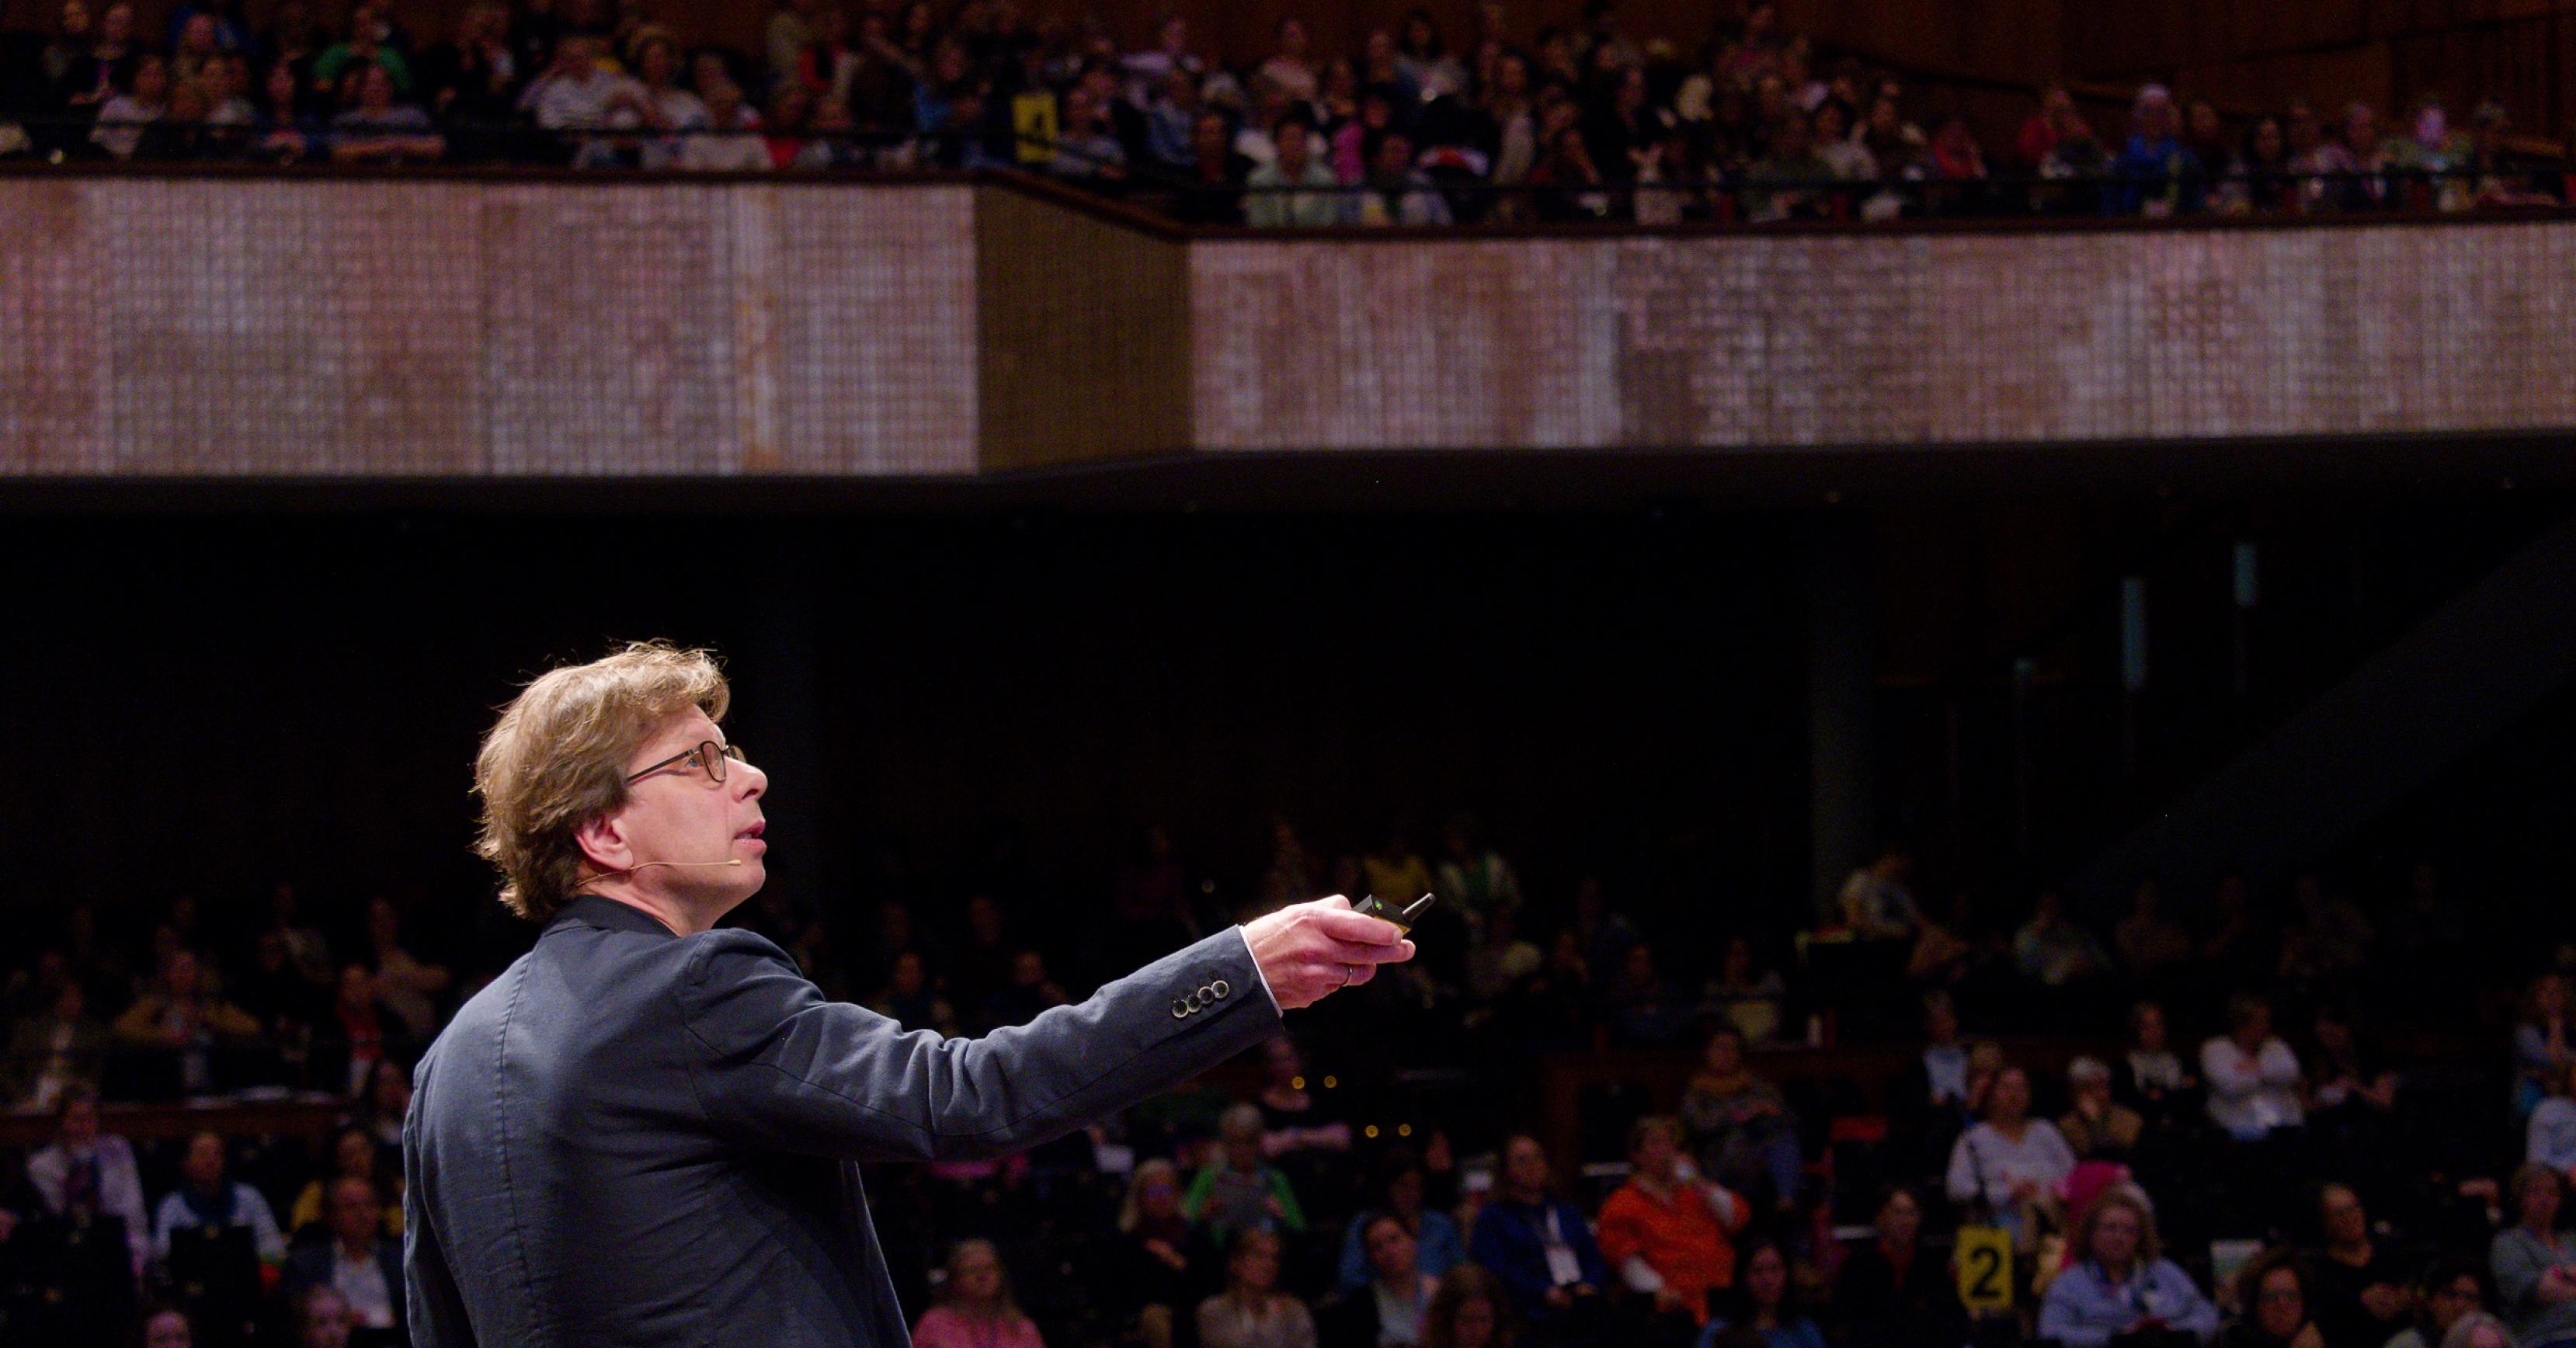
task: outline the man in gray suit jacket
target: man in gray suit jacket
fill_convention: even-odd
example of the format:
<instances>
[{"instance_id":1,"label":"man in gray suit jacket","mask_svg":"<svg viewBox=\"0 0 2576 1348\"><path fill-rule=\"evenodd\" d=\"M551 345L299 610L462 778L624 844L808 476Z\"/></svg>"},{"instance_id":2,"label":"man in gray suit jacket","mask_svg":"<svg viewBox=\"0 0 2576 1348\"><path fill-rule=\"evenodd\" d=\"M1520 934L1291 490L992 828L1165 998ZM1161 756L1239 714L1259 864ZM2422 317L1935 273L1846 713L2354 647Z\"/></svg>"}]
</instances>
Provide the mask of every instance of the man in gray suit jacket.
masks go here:
<instances>
[{"instance_id":1,"label":"man in gray suit jacket","mask_svg":"<svg viewBox=\"0 0 2576 1348\"><path fill-rule=\"evenodd\" d=\"M854 1163L1001 1156L1063 1134L1215 1065L1276 1032L1280 1017L1413 952L1398 928L1331 899L1295 906L1205 939L1070 1005L978 1040L944 1039L823 996L785 953L759 935L713 925L762 886L764 777L721 734L729 689L705 653L649 644L540 677L500 716L477 760L484 819L478 850L503 871L505 903L545 927L534 948L464 1006L422 1059L404 1137L410 1326L420 1348L575 1345L902 1348L908 1341Z\"/></svg>"}]
</instances>

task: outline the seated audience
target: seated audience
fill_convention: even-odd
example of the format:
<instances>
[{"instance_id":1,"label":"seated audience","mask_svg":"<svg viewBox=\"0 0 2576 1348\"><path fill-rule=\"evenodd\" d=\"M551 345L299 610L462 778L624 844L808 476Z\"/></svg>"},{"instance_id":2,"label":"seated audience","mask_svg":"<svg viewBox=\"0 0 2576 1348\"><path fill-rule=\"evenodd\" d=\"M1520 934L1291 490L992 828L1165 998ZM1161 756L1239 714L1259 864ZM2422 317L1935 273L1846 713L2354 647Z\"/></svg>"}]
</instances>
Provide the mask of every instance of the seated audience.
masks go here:
<instances>
[{"instance_id":1,"label":"seated audience","mask_svg":"<svg viewBox=\"0 0 2576 1348\"><path fill-rule=\"evenodd\" d=\"M1037 1327L1019 1308L1011 1294L1008 1276L996 1247L986 1239L959 1241L948 1258L938 1304L925 1313L912 1334L917 1348L1045 1348Z\"/></svg>"},{"instance_id":2,"label":"seated audience","mask_svg":"<svg viewBox=\"0 0 2576 1348\"><path fill-rule=\"evenodd\" d=\"M2032 918L2015 932L2012 942L2013 961L2023 977L2048 988L2062 988L2105 972L2108 962L2097 939L2088 930L2065 915L2063 896L2052 888L2038 893Z\"/></svg>"},{"instance_id":3,"label":"seated audience","mask_svg":"<svg viewBox=\"0 0 2576 1348\"><path fill-rule=\"evenodd\" d=\"M1652 1297L1657 1312L1686 1315L1694 1328L1708 1320L1709 1294L1731 1284L1734 1264L1730 1235L1743 1230L1752 1216L1750 1207L1738 1196L1685 1170L1680 1121L1667 1115L1641 1118L1630 1130L1631 1178L1605 1201L1598 1217L1598 1244L1604 1261L1627 1290Z\"/></svg>"},{"instance_id":4,"label":"seated audience","mask_svg":"<svg viewBox=\"0 0 2576 1348\"><path fill-rule=\"evenodd\" d=\"M1705 990L1706 1001L1741 1031L1749 1044L1769 1043L1780 1034L1788 988L1777 970L1758 965L1751 939L1738 933L1727 940L1718 973L1710 979Z\"/></svg>"},{"instance_id":5,"label":"seated audience","mask_svg":"<svg viewBox=\"0 0 2576 1348\"><path fill-rule=\"evenodd\" d=\"M2114 1082L2123 1098L2153 1126L2168 1126L2191 1112L2192 1097L2200 1083L2171 1049L2164 1006L2156 1001L2142 1001L2133 1006L2129 1019L2130 1045L2120 1061L2123 1070Z\"/></svg>"},{"instance_id":6,"label":"seated audience","mask_svg":"<svg viewBox=\"0 0 2576 1348\"><path fill-rule=\"evenodd\" d=\"M2125 1185L2104 1190L2074 1223L2060 1270L2047 1286L2038 1317L2038 1335L2068 1348L2100 1348L2121 1337L2147 1331L2174 1331L2207 1342L2219 1331L2219 1312L2177 1265L2164 1257L2151 1213L2141 1193Z\"/></svg>"},{"instance_id":7,"label":"seated audience","mask_svg":"<svg viewBox=\"0 0 2576 1348\"><path fill-rule=\"evenodd\" d=\"M1846 928L1865 940L1912 940L1922 923L1922 915L1908 883L1912 857L1900 846L1890 843L1870 865L1852 873L1839 892L1840 915Z\"/></svg>"},{"instance_id":8,"label":"seated audience","mask_svg":"<svg viewBox=\"0 0 2576 1348\"><path fill-rule=\"evenodd\" d=\"M2576 1050L2571 1050L2568 1024L2570 997L2568 979L2555 971L2534 979L2525 997L2525 1016L2513 1029L2517 1113L2527 1114L2542 1097L2548 1070L2576 1065Z\"/></svg>"},{"instance_id":9,"label":"seated audience","mask_svg":"<svg viewBox=\"0 0 2576 1348\"><path fill-rule=\"evenodd\" d=\"M2350 1185L2329 1182L2319 1192L2319 1220L2324 1242L2320 1256L2310 1260L2314 1283L2313 1316L2328 1343L2383 1343L2404 1326L2414 1305L2412 1272L2387 1243L2375 1238L2361 1197Z\"/></svg>"},{"instance_id":10,"label":"seated audience","mask_svg":"<svg viewBox=\"0 0 2576 1348\"><path fill-rule=\"evenodd\" d=\"M1370 1278L1362 1287L1344 1290L1318 1317L1322 1348L1411 1348L1421 1342L1424 1315L1440 1281L1417 1266L1415 1242L1403 1223L1389 1213L1367 1218L1364 1238Z\"/></svg>"},{"instance_id":11,"label":"seated audience","mask_svg":"<svg viewBox=\"0 0 2576 1348\"><path fill-rule=\"evenodd\" d=\"M1237 1103L1220 1116L1220 1155L1197 1173L1182 1200L1182 1212L1217 1244L1231 1247L1233 1234L1246 1228L1304 1233L1307 1221L1286 1176L1264 1159L1264 1130L1261 1109L1249 1103Z\"/></svg>"},{"instance_id":12,"label":"seated audience","mask_svg":"<svg viewBox=\"0 0 2576 1348\"><path fill-rule=\"evenodd\" d=\"M2512 1325L2515 1338L2534 1348L2576 1338L2576 1241L2558 1227L2565 1181L2555 1170L2527 1163L2513 1173L2510 1191L2514 1224L2496 1234L2490 1247L2489 1264L2500 1314Z\"/></svg>"},{"instance_id":13,"label":"seated audience","mask_svg":"<svg viewBox=\"0 0 2576 1348\"><path fill-rule=\"evenodd\" d=\"M244 1229L251 1233L252 1246L261 1263L281 1265L286 1257L286 1241L267 1202L256 1188L229 1178L225 1143L217 1133L201 1131L190 1138L182 1165L180 1185L161 1201L152 1229L154 1255L166 1263L170 1257L173 1233L186 1229Z\"/></svg>"},{"instance_id":14,"label":"seated audience","mask_svg":"<svg viewBox=\"0 0 2576 1348\"><path fill-rule=\"evenodd\" d=\"M2447 1336L2464 1317L2485 1312L2485 1286L2483 1266L2477 1261L2459 1256L2448 1256L2434 1262L2419 1281L2410 1325L2389 1338L2384 1348L2440 1348L2448 1342Z\"/></svg>"},{"instance_id":15,"label":"seated audience","mask_svg":"<svg viewBox=\"0 0 2576 1348\"><path fill-rule=\"evenodd\" d=\"M1365 1286L1371 1278L1363 1226L1381 1216L1393 1217L1414 1241L1416 1262L1421 1271L1435 1280L1466 1261L1465 1245L1458 1225L1450 1214L1426 1203L1428 1184L1422 1161L1409 1147L1391 1148L1379 1162L1378 1181L1370 1205L1354 1218L1346 1233L1337 1272L1337 1284L1347 1291Z\"/></svg>"},{"instance_id":16,"label":"seated audience","mask_svg":"<svg viewBox=\"0 0 2576 1348\"><path fill-rule=\"evenodd\" d=\"M1834 1282L1831 1319L1838 1339L1847 1343L1888 1348L1955 1348L1966 1339L1967 1319L1953 1267L1921 1242L1923 1211L1920 1198L1910 1187L1894 1186L1879 1203L1869 1240L1846 1254Z\"/></svg>"},{"instance_id":17,"label":"seated audience","mask_svg":"<svg viewBox=\"0 0 2576 1348\"><path fill-rule=\"evenodd\" d=\"M2130 913L2113 928L2113 941L2121 961L2133 979L2151 983L2192 957L2193 943L2188 930L2165 914L2161 887L2153 877L2141 878L2133 894Z\"/></svg>"},{"instance_id":18,"label":"seated audience","mask_svg":"<svg viewBox=\"0 0 2576 1348\"><path fill-rule=\"evenodd\" d=\"M1712 1030L1704 1045L1701 1069L1692 1077L1681 1102L1681 1114L1690 1131L1702 1174L1740 1192L1756 1193L1769 1207L1785 1210L1797 1202L1804 1163L1795 1117L1781 1091L1747 1067L1743 1032L1729 1023Z\"/></svg>"},{"instance_id":19,"label":"seated audience","mask_svg":"<svg viewBox=\"0 0 2576 1348\"><path fill-rule=\"evenodd\" d=\"M2027 1076L2019 1067L2006 1067L1996 1076L1985 1119L1962 1135L1952 1151L1945 1184L1950 1197L2013 1231L2017 1243L2026 1247L2036 1240L2041 1222L2054 1219L2060 1207L2059 1188L2074 1171L2078 1159L2052 1123L2029 1118L2030 1090Z\"/></svg>"},{"instance_id":20,"label":"seated audience","mask_svg":"<svg viewBox=\"0 0 2576 1348\"><path fill-rule=\"evenodd\" d=\"M871 1009L911 1029L931 1029L946 1037L958 1034L958 1020L951 1004L931 986L924 956L918 950L903 950L893 958L886 982L869 1003Z\"/></svg>"},{"instance_id":21,"label":"seated audience","mask_svg":"<svg viewBox=\"0 0 2576 1348\"><path fill-rule=\"evenodd\" d=\"M2310 1278L2304 1264L2293 1250L2275 1247L2248 1263L2237 1277L2235 1298L2240 1318L2230 1325L2223 1339L2224 1348L2327 1348L2327 1342L2310 1316Z\"/></svg>"},{"instance_id":22,"label":"seated audience","mask_svg":"<svg viewBox=\"0 0 2576 1348\"><path fill-rule=\"evenodd\" d=\"M1249 1227L1236 1230L1226 1257L1226 1290L1199 1303L1195 1323L1202 1348L1318 1348L1316 1326L1309 1308L1299 1299L1279 1291L1280 1241L1272 1231Z\"/></svg>"},{"instance_id":23,"label":"seated audience","mask_svg":"<svg viewBox=\"0 0 2576 1348\"><path fill-rule=\"evenodd\" d=\"M325 1238L299 1246L289 1253L285 1280L290 1292L313 1287L329 1287L347 1304L353 1328L390 1332L394 1343L403 1341L406 1302L402 1243L384 1233L381 1208L375 1185L366 1178L350 1175L334 1179L330 1190Z\"/></svg>"},{"instance_id":24,"label":"seated audience","mask_svg":"<svg viewBox=\"0 0 2576 1348\"><path fill-rule=\"evenodd\" d=\"M386 1155L370 1130L362 1126L341 1129L334 1137L330 1172L307 1183L291 1206L287 1226L289 1237L300 1237L326 1223L331 1183L340 1178L354 1177L368 1179L372 1185L384 1176ZM399 1239L403 1229L400 1202L390 1200L385 1204L384 1227L386 1235Z\"/></svg>"},{"instance_id":25,"label":"seated audience","mask_svg":"<svg viewBox=\"0 0 2576 1348\"><path fill-rule=\"evenodd\" d=\"M1467 1264L1444 1277L1425 1314L1421 1348L1515 1348L1518 1326L1508 1297L1498 1279L1478 1265Z\"/></svg>"},{"instance_id":26,"label":"seated audience","mask_svg":"<svg viewBox=\"0 0 2576 1348\"><path fill-rule=\"evenodd\" d=\"M2565 1066L2553 1064L2544 1073L2545 1095L2532 1109L2525 1131L2525 1160L2546 1165L2564 1175L2576 1173L2576 1099L2570 1099L2570 1072Z\"/></svg>"},{"instance_id":27,"label":"seated audience","mask_svg":"<svg viewBox=\"0 0 2576 1348\"><path fill-rule=\"evenodd\" d=\"M1196 1305L1208 1286L1219 1281L1208 1268L1207 1245L1198 1239L1180 1205L1181 1183L1177 1168L1168 1159L1154 1158L1137 1165L1116 1223L1122 1241L1113 1301L1134 1322L1136 1333L1146 1348L1170 1348L1183 1311Z\"/></svg>"},{"instance_id":28,"label":"seated audience","mask_svg":"<svg viewBox=\"0 0 2576 1348\"><path fill-rule=\"evenodd\" d=\"M2259 1140L2277 1129L2300 1127L2305 1121L2300 1063L2288 1045L2271 1032L2271 1006L2259 997L2241 993L2228 1001L2229 1034L2208 1039L2201 1050L2201 1075L2208 1085L2207 1112L2212 1122L2239 1141Z\"/></svg>"},{"instance_id":29,"label":"seated audience","mask_svg":"<svg viewBox=\"0 0 2576 1348\"><path fill-rule=\"evenodd\" d=\"M1787 1255L1777 1242L1765 1236L1748 1240L1739 1251L1732 1288L1698 1340L1698 1348L1715 1348L1730 1327L1758 1332L1767 1348L1827 1348L1827 1341L1817 1324L1798 1308Z\"/></svg>"},{"instance_id":30,"label":"seated audience","mask_svg":"<svg viewBox=\"0 0 2576 1348\"><path fill-rule=\"evenodd\" d=\"M46 1212L82 1226L104 1219L121 1224L122 1237L130 1245L132 1268L139 1273L149 1255L152 1230L147 1217L144 1192L132 1145L122 1136L102 1130L96 1089L80 1082L65 1090L57 1104L54 1140L30 1155L25 1164L26 1177Z\"/></svg>"},{"instance_id":31,"label":"seated audience","mask_svg":"<svg viewBox=\"0 0 2576 1348\"><path fill-rule=\"evenodd\" d=\"M2080 1055L2067 1066L2071 1108L2059 1119L2059 1130L2078 1161L2126 1162L2132 1157L2146 1126L2142 1114L2114 1100L2112 1069L2097 1059Z\"/></svg>"},{"instance_id":32,"label":"seated audience","mask_svg":"<svg viewBox=\"0 0 2576 1348\"><path fill-rule=\"evenodd\" d=\"M1596 1319L1611 1278L1583 1212L1553 1193L1551 1170L1544 1148L1533 1136L1515 1134L1505 1142L1500 1190L1476 1217L1470 1237L1469 1256L1501 1281L1519 1318L1552 1333L1572 1321Z\"/></svg>"},{"instance_id":33,"label":"seated audience","mask_svg":"<svg viewBox=\"0 0 2576 1348\"><path fill-rule=\"evenodd\" d=\"M157 980L117 1017L113 1027L116 1036L126 1047L158 1055L169 1074L166 1084L183 1094L203 1094L216 1086L215 1048L255 1039L263 1029L258 1021L208 989L194 953L176 948L162 957Z\"/></svg>"},{"instance_id":34,"label":"seated audience","mask_svg":"<svg viewBox=\"0 0 2576 1348\"><path fill-rule=\"evenodd\" d=\"M290 1295L296 1348L349 1348L355 1324L353 1313L346 1299L328 1284L315 1284Z\"/></svg>"},{"instance_id":35,"label":"seated audience","mask_svg":"<svg viewBox=\"0 0 2576 1348\"><path fill-rule=\"evenodd\" d=\"M9 1034L5 1060L0 1060L0 1104L38 1113L51 1112L69 1088L96 1079L104 1066L108 1045L107 1028L87 1013L87 995L79 980L66 978L54 991L43 1013L20 1021Z\"/></svg>"},{"instance_id":36,"label":"seated audience","mask_svg":"<svg viewBox=\"0 0 2576 1348\"><path fill-rule=\"evenodd\" d=\"M1263 1150L1272 1157L1307 1151L1346 1152L1351 1147L1352 1131L1348 1122L1327 1118L1318 1093L1309 1089L1303 1054L1293 1037L1283 1034L1272 1037L1263 1047L1264 1084L1254 1103L1259 1107L1264 1124Z\"/></svg>"},{"instance_id":37,"label":"seated audience","mask_svg":"<svg viewBox=\"0 0 2576 1348\"><path fill-rule=\"evenodd\" d=\"M1892 1141L1906 1152L1903 1162L1914 1173L1928 1173L1945 1165L1955 1140L1974 1119L1967 1100L1970 1084L1969 1049L1961 1037L1961 1026L1955 1002L1948 992L1934 989L1922 997L1923 1046L1889 1087L1887 1102Z\"/></svg>"}]
</instances>

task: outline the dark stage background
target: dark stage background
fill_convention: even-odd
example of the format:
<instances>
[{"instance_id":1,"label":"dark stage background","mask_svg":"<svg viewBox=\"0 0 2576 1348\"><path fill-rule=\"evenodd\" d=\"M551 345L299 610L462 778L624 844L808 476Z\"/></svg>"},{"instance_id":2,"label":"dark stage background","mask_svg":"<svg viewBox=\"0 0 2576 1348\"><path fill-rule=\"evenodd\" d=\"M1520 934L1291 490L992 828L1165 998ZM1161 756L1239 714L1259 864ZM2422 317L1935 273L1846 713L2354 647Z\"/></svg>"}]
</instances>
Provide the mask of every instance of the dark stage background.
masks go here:
<instances>
[{"instance_id":1,"label":"dark stage background","mask_svg":"<svg viewBox=\"0 0 2576 1348\"><path fill-rule=\"evenodd\" d=\"M416 902L486 904L493 886L470 852L469 758L494 709L533 672L646 635L714 646L736 679L735 735L774 776L772 887L833 908L927 870L1009 890L1068 925L1101 908L1109 877L1148 821L1168 824L1197 872L1257 878L1273 812L1286 812L1327 855L1375 846L1394 822L1429 851L1447 810L1474 809L1546 893L1590 868L1674 906L1804 891L1804 652L1790 521L1640 514L1422 519L1144 516L863 518L363 516L25 518L0 537L14 595L0 702L12 708L20 803L0 816L0 868L21 880L0 901L49 907L88 898L107 916L193 893L214 913L285 878L325 901L389 892ZM1723 879L1722 893L1669 893L1674 870Z\"/></svg>"}]
</instances>

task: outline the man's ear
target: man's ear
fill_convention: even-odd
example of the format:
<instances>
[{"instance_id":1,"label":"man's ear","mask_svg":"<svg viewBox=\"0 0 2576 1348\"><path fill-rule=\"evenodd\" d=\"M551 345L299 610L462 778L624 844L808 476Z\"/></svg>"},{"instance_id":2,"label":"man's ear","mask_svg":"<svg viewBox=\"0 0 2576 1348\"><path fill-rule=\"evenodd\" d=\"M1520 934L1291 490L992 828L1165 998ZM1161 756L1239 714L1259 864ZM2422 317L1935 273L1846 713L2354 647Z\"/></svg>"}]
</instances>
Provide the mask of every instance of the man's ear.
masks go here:
<instances>
[{"instance_id":1,"label":"man's ear","mask_svg":"<svg viewBox=\"0 0 2576 1348\"><path fill-rule=\"evenodd\" d=\"M603 874L620 874L631 868L633 856L616 813L593 816L576 829L575 839L590 867Z\"/></svg>"}]
</instances>

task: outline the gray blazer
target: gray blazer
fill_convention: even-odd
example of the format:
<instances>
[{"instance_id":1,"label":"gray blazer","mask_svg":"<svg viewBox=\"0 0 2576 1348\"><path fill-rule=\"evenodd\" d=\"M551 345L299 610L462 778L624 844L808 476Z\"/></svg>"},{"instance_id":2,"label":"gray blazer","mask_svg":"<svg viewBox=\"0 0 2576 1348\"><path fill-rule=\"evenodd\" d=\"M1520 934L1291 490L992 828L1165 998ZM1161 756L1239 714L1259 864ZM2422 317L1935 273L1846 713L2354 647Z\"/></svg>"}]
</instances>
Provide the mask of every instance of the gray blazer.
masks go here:
<instances>
[{"instance_id":1,"label":"gray blazer","mask_svg":"<svg viewBox=\"0 0 2576 1348\"><path fill-rule=\"evenodd\" d=\"M1281 1019L1238 928L1221 932L1103 988L1088 1000L974 1041L912 1031L856 1005L829 1002L768 939L726 928L679 939L641 909L587 894L567 905L525 956L464 1006L422 1059L404 1137L408 1318L418 1347L620 1345L903 1348L910 1342L867 1211L855 1162L995 1157L1059 1136L1217 1064L1273 1034Z\"/></svg>"}]
</instances>

